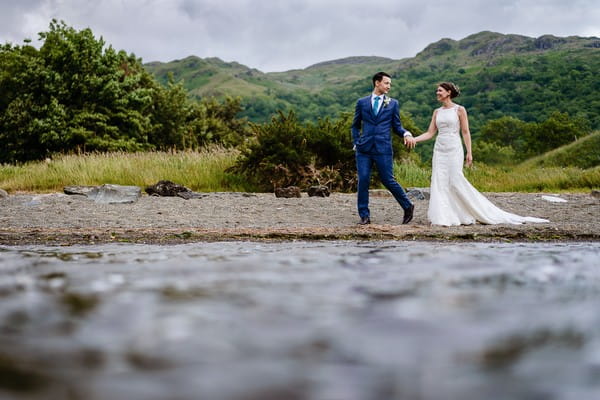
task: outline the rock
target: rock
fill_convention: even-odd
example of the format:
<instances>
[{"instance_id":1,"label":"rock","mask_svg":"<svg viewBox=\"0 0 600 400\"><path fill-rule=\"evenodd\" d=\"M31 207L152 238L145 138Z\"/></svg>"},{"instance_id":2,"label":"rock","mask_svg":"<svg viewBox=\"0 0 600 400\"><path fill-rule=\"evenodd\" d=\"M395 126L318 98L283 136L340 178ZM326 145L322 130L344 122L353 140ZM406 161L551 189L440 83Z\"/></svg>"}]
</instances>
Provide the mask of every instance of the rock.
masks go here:
<instances>
[{"instance_id":1,"label":"rock","mask_svg":"<svg viewBox=\"0 0 600 400\"><path fill-rule=\"evenodd\" d=\"M182 185L174 183L168 180L162 180L153 185L145 188L145 192L150 195L161 196L178 196L178 193L183 192L191 192L190 189Z\"/></svg>"},{"instance_id":2,"label":"rock","mask_svg":"<svg viewBox=\"0 0 600 400\"><path fill-rule=\"evenodd\" d=\"M310 198L311 197L316 197L314 196L321 197L329 197L330 195L330 191L328 187L323 185L319 185L315 186L312 186L308 188L307 192Z\"/></svg>"},{"instance_id":3,"label":"rock","mask_svg":"<svg viewBox=\"0 0 600 400\"><path fill-rule=\"evenodd\" d=\"M85 186L81 185L67 186L63 188L64 193L68 195L83 195L93 200L97 203L107 204L122 203L132 203L137 201L141 195L141 189L136 186L125 186L109 184L98 186Z\"/></svg>"},{"instance_id":4,"label":"rock","mask_svg":"<svg viewBox=\"0 0 600 400\"><path fill-rule=\"evenodd\" d=\"M81 195L88 196L91 191L98 188L98 186L86 186L76 185L74 186L65 186L63 189L64 193L68 195Z\"/></svg>"},{"instance_id":5,"label":"rock","mask_svg":"<svg viewBox=\"0 0 600 400\"><path fill-rule=\"evenodd\" d=\"M299 198L301 197L301 193L300 188L299 188L295 186L288 186L290 187L282 188L275 188L275 196L279 198L279 197L288 198Z\"/></svg>"},{"instance_id":6,"label":"rock","mask_svg":"<svg viewBox=\"0 0 600 400\"><path fill-rule=\"evenodd\" d=\"M141 197L141 189L136 186L125 186L109 184L105 184L98 187L93 188L87 195L88 198L93 199L96 203L103 204L109 204L132 203L136 202Z\"/></svg>"},{"instance_id":7,"label":"rock","mask_svg":"<svg viewBox=\"0 0 600 400\"><path fill-rule=\"evenodd\" d=\"M8 193L5 190L1 189L0 190L0 198L6 198L8 197Z\"/></svg>"},{"instance_id":8,"label":"rock","mask_svg":"<svg viewBox=\"0 0 600 400\"><path fill-rule=\"evenodd\" d=\"M429 189L421 188L412 188L414 189L409 189L406 193L409 198L416 200L425 200L430 198L430 196Z\"/></svg>"},{"instance_id":9,"label":"rock","mask_svg":"<svg viewBox=\"0 0 600 400\"><path fill-rule=\"evenodd\" d=\"M566 200L556 196L550 196L544 195L540 197L542 198L542 199L549 202L561 203L565 203L568 201Z\"/></svg>"},{"instance_id":10,"label":"rock","mask_svg":"<svg viewBox=\"0 0 600 400\"><path fill-rule=\"evenodd\" d=\"M596 198L600 198L600 190L592 190L591 192L591 196Z\"/></svg>"}]
</instances>

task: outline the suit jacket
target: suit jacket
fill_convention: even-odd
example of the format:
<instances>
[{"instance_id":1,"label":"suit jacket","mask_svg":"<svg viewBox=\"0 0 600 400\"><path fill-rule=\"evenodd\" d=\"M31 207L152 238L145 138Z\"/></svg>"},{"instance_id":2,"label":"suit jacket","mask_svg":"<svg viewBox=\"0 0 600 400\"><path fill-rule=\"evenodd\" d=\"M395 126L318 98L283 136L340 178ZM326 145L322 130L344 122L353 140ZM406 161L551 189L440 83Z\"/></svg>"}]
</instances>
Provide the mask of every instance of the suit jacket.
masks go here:
<instances>
[{"instance_id":1,"label":"suit jacket","mask_svg":"<svg viewBox=\"0 0 600 400\"><path fill-rule=\"evenodd\" d=\"M371 102L371 95L358 100L356 104L354 118L351 128L353 143L358 151L363 153L378 154L392 154L392 142L391 133L392 131L401 136L407 131L402 127L399 112L399 105L398 101L385 96L383 102L377 115L373 114ZM391 101L385 106L386 98Z\"/></svg>"}]
</instances>

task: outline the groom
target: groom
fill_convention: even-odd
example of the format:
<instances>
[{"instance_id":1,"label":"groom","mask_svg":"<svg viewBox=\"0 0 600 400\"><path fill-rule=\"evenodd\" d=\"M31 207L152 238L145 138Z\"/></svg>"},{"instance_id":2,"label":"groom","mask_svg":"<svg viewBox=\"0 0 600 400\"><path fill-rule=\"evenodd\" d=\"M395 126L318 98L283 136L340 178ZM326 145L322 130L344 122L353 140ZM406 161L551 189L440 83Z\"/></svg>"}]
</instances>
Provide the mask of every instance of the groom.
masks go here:
<instances>
[{"instance_id":1,"label":"groom","mask_svg":"<svg viewBox=\"0 0 600 400\"><path fill-rule=\"evenodd\" d=\"M360 220L359 225L370 224L370 212L368 206L370 177L373 164L377 167L382 183L392 194L404 210L403 224L410 222L413 217L414 206L410 201L402 187L398 184L393 175L393 157L391 131L404 136L406 145L407 139L412 138L412 134L401 126L398 101L386 96L391 87L391 76L384 72L379 72L372 77L374 89L372 94L357 101L351 130L355 153L358 178L358 196L357 203Z\"/></svg>"}]
</instances>

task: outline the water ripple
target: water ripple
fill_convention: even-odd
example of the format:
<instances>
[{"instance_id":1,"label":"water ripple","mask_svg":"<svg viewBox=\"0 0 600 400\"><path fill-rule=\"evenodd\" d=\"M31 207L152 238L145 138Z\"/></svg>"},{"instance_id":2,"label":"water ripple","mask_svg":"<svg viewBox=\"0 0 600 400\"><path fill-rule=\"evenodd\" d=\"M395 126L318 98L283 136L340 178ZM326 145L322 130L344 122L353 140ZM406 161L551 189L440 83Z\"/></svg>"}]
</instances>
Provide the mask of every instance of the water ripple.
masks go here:
<instances>
[{"instance_id":1,"label":"water ripple","mask_svg":"<svg viewBox=\"0 0 600 400\"><path fill-rule=\"evenodd\" d=\"M600 294L599 246L594 243L531 243L311 242L296 241L275 243L233 242L198 243L173 246L120 244L64 247L25 246L0 247L0 372L21 378L19 385L0 379L0 392L16 399L43 399L55 396L92 399L199 399L400 399L541 398L564 399L595 398L600 392L600 315L596 312Z\"/></svg>"}]
</instances>

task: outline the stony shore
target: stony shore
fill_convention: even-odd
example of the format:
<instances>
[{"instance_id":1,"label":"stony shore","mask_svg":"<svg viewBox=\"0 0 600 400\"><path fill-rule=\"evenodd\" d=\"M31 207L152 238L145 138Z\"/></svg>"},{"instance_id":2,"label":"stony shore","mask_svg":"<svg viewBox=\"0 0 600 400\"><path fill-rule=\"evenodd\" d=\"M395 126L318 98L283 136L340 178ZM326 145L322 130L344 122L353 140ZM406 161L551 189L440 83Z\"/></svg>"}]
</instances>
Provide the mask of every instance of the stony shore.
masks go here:
<instances>
[{"instance_id":1,"label":"stony shore","mask_svg":"<svg viewBox=\"0 0 600 400\"><path fill-rule=\"evenodd\" d=\"M542 199L543 194L521 193L484 193L488 198L503 209L518 214L549 219L551 223L514 225L477 225L454 227L431 226L427 220L428 200L415 200L415 218L409 225L401 225L402 210L386 191L373 191L371 198L372 225L357 227L356 194L333 193L330 197L308 197L304 192L301 198L277 198L273 193L205 193L199 198L185 200L179 197L159 197L143 195L137 202L129 204L99 204L84 196L59 193L41 194L13 194L0 200L0 245L49 244L67 245L118 242L166 244L218 240L376 240L565 241L569 240L600 241L600 199L590 194L559 194L567 202L552 202Z\"/></svg>"}]
</instances>

